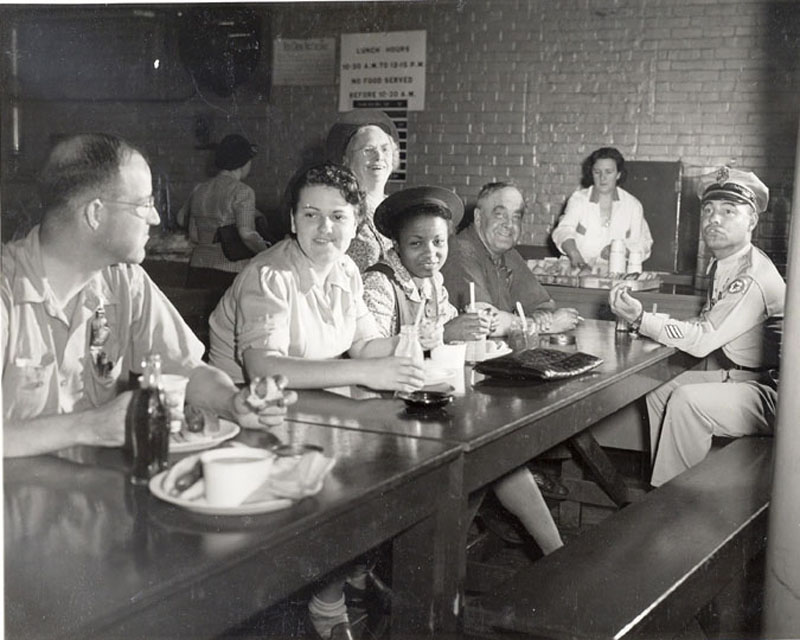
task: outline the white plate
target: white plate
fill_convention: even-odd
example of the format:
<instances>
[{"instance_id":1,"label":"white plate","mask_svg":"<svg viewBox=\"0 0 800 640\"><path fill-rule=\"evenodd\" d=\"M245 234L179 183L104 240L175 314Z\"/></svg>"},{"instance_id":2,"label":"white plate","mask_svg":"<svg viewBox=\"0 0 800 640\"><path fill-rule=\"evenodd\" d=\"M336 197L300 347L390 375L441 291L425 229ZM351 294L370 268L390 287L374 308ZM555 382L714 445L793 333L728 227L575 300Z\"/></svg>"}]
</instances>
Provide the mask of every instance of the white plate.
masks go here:
<instances>
[{"instance_id":1,"label":"white plate","mask_svg":"<svg viewBox=\"0 0 800 640\"><path fill-rule=\"evenodd\" d=\"M194 438L188 441L176 442L170 437L169 450L172 453L185 453L197 451L213 447L227 440L236 436L240 431L240 427L236 424L230 421L220 418L219 421L219 430L217 433L208 435L204 437Z\"/></svg>"},{"instance_id":2,"label":"white plate","mask_svg":"<svg viewBox=\"0 0 800 640\"><path fill-rule=\"evenodd\" d=\"M163 489L162 482L169 470L156 474L149 482L149 487L152 494L163 501L179 506L193 512L208 515L236 516L260 514L287 508L294 503L290 498L275 498L267 500L252 502L246 502L240 505L229 507L214 506L207 503L204 497L193 500L187 500L180 497L171 496Z\"/></svg>"},{"instance_id":3,"label":"white plate","mask_svg":"<svg viewBox=\"0 0 800 640\"><path fill-rule=\"evenodd\" d=\"M482 360L486 360L491 359L502 356L512 353L513 350L504 343L499 349L493 350L489 353L486 353Z\"/></svg>"}]
</instances>

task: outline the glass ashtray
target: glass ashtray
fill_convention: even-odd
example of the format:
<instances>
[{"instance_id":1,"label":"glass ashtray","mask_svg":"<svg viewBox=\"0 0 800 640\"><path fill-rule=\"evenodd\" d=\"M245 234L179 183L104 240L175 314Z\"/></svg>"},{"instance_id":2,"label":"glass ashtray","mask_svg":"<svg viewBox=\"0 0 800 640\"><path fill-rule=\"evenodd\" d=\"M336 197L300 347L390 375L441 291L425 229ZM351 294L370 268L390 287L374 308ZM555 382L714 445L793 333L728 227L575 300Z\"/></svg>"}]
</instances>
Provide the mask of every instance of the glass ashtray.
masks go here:
<instances>
[{"instance_id":1,"label":"glass ashtray","mask_svg":"<svg viewBox=\"0 0 800 640\"><path fill-rule=\"evenodd\" d=\"M452 401L453 397L452 393L440 391L426 390L418 390L411 392L399 392L395 395L404 401L409 412L429 412L443 409L448 404Z\"/></svg>"}]
</instances>

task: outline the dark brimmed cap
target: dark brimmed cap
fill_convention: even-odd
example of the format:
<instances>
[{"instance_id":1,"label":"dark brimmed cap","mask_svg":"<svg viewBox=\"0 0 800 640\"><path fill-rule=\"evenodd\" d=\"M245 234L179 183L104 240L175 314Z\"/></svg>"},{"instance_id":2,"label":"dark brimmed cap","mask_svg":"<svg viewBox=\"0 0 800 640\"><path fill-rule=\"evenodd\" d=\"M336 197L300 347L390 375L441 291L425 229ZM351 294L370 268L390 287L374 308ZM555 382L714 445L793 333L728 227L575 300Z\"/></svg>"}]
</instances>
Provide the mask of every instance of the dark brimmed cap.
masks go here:
<instances>
[{"instance_id":1,"label":"dark brimmed cap","mask_svg":"<svg viewBox=\"0 0 800 640\"><path fill-rule=\"evenodd\" d=\"M464 206L462 200L453 192L445 188L437 186L421 186L404 189L388 196L376 209L374 219L377 229L387 237L394 238L398 229L403 225L404 218L415 213L419 207L432 205L440 207L450 214L447 219L451 221L453 229L457 227L464 214Z\"/></svg>"},{"instance_id":2,"label":"dark brimmed cap","mask_svg":"<svg viewBox=\"0 0 800 640\"><path fill-rule=\"evenodd\" d=\"M373 109L356 109L342 114L337 122L331 128L326 139L326 151L328 160L338 164L342 163L347 146L353 136L361 128L367 126L376 126L380 128L399 145L399 137L395 124L384 111Z\"/></svg>"},{"instance_id":3,"label":"dark brimmed cap","mask_svg":"<svg viewBox=\"0 0 800 640\"><path fill-rule=\"evenodd\" d=\"M713 173L701 177L698 192L701 201L714 200L724 200L751 205L758 214L766 210L769 199L769 190L763 182L752 172L739 170L723 166Z\"/></svg>"},{"instance_id":4,"label":"dark brimmed cap","mask_svg":"<svg viewBox=\"0 0 800 640\"><path fill-rule=\"evenodd\" d=\"M231 134L224 137L217 146L215 154L215 164L219 169L230 170L234 170L240 168L257 155L257 146L252 144L242 136L237 134Z\"/></svg>"}]
</instances>

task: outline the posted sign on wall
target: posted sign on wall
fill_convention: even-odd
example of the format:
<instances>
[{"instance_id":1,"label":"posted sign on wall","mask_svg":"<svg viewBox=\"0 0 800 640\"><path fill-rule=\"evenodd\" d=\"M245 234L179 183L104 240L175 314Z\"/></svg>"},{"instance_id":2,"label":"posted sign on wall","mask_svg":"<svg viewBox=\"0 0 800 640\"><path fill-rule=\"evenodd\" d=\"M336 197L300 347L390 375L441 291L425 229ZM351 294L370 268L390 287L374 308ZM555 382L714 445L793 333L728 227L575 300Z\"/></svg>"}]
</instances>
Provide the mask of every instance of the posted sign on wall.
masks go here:
<instances>
[{"instance_id":1,"label":"posted sign on wall","mask_svg":"<svg viewBox=\"0 0 800 640\"><path fill-rule=\"evenodd\" d=\"M327 85L332 84L335 77L335 38L301 39L288 39L276 38L273 43L273 64L272 81L274 85Z\"/></svg>"},{"instance_id":2,"label":"posted sign on wall","mask_svg":"<svg viewBox=\"0 0 800 640\"><path fill-rule=\"evenodd\" d=\"M397 106L404 105L407 110L423 110L425 97L426 30L378 33L341 34L340 90L339 111L346 111L368 103L379 102Z\"/></svg>"}]
</instances>

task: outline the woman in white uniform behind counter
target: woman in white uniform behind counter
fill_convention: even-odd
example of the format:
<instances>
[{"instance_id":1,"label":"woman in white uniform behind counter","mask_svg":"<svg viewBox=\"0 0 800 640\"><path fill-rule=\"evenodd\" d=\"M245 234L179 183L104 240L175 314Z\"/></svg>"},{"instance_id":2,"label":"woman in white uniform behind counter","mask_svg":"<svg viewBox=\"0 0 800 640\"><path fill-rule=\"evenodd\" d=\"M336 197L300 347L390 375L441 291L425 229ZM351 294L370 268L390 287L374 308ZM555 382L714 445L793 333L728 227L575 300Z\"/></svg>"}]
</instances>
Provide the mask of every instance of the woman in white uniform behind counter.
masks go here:
<instances>
[{"instance_id":1,"label":"woman in white uniform behind counter","mask_svg":"<svg viewBox=\"0 0 800 640\"><path fill-rule=\"evenodd\" d=\"M642 262L650 256L653 240L639 200L617 185L625 178L625 165L623 155L615 148L603 147L594 151L583 164L584 183L593 185L576 191L569 198L565 212L552 233L552 239L561 253L569 257L573 267L584 273L607 270L611 241L618 239L624 242L628 256L637 251Z\"/></svg>"}]
</instances>

